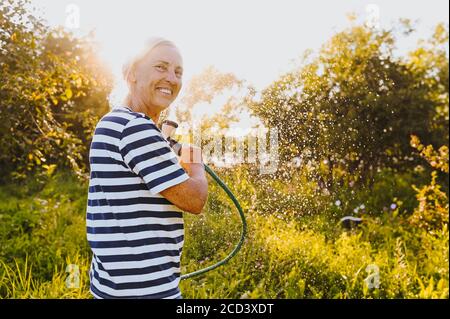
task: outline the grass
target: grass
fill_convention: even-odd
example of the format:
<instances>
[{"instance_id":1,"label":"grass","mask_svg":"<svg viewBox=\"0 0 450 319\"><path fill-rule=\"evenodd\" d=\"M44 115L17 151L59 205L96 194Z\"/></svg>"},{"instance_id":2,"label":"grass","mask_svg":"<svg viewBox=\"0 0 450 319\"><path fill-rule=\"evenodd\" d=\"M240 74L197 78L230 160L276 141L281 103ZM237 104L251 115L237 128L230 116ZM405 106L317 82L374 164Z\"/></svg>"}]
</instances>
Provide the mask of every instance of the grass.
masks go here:
<instances>
[{"instance_id":1,"label":"grass","mask_svg":"<svg viewBox=\"0 0 450 319\"><path fill-rule=\"evenodd\" d=\"M184 298L449 298L448 265L448 222L431 231L411 226L402 206L395 210L366 216L363 226L356 230L346 231L335 222L344 212L337 212L334 205L315 203L314 210L322 209L322 213L310 214L283 214L283 210L292 207L305 207L295 202L298 198L293 198L274 214L264 210L268 207L255 202L254 195L258 188L241 172L226 177L226 181L238 196L246 213L248 224L248 236L241 251L225 265L204 275L183 281L180 283ZM21 185L0 186L0 298L90 298L88 272L91 255L85 236L85 210L87 185L78 181L69 174L58 174L43 184L30 181ZM209 203L201 216L186 215L186 239L182 257L182 272L186 273L208 266L224 258L239 240L240 226L239 217L222 191L211 183ZM78 265L78 272L68 269L68 265ZM379 283L378 288L369 286Z\"/></svg>"}]
</instances>

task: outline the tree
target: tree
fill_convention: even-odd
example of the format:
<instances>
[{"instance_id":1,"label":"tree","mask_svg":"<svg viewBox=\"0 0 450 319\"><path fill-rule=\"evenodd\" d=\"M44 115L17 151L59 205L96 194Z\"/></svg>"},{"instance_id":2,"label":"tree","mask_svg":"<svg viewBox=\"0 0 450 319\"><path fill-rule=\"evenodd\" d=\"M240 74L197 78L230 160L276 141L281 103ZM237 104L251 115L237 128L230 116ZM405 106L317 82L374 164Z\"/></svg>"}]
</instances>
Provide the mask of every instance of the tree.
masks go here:
<instances>
[{"instance_id":1,"label":"tree","mask_svg":"<svg viewBox=\"0 0 450 319\"><path fill-rule=\"evenodd\" d=\"M95 126L100 117L109 111L109 106L108 97L112 89L113 78L111 73L105 66L95 53L96 45L92 33L84 38L76 38L71 34L61 29L56 29L49 32L43 44L47 53L64 61L70 58L75 65L74 71L83 76L84 87L76 93L71 92L71 88L70 83L65 87L69 88L57 103L52 103L52 111L56 120L60 123L67 123L69 131L79 138L80 138L84 147L82 155L85 165L87 165L88 156L87 151L90 144ZM81 84L78 80L75 85Z\"/></svg>"},{"instance_id":2,"label":"tree","mask_svg":"<svg viewBox=\"0 0 450 319\"><path fill-rule=\"evenodd\" d=\"M439 98L443 93L445 85L445 64L448 69L448 58L433 49L427 51L432 62L418 69L413 60L394 56L395 38L393 31L371 29L365 26L354 26L335 35L324 45L316 56L307 56L299 69L284 75L263 91L261 100L251 102L251 110L261 118L267 127L278 127L280 134L281 158L286 164L295 157L303 158L303 162L312 161L318 166L323 163L328 167L327 182L329 188L332 184L337 165L353 177L357 177L363 182L371 179L377 170L387 167L398 169L408 169L414 162L409 145L409 135L415 134L423 137L428 144L442 144L444 137L440 134L433 134L433 126L439 107L448 106L448 98ZM427 81L423 80L423 72L428 72L434 62L442 77L438 79L436 72L429 72ZM437 37L441 45L446 33L441 28Z\"/></svg>"},{"instance_id":3,"label":"tree","mask_svg":"<svg viewBox=\"0 0 450 319\"><path fill-rule=\"evenodd\" d=\"M0 165L3 177L10 176L23 179L31 172L45 170L50 173L54 170L56 165L71 168L79 175L86 171L86 156L89 138L93 125L99 117L107 111L107 102L106 97L111 87L111 78L106 71L99 72L101 66L95 67L93 48L87 39L77 39L59 30L53 30L44 25L41 20L31 15L26 9L27 0L10 0L0 5L0 76L2 80L0 87L0 133L2 137L0 141Z\"/></svg>"},{"instance_id":4,"label":"tree","mask_svg":"<svg viewBox=\"0 0 450 319\"><path fill-rule=\"evenodd\" d=\"M433 119L431 123L432 134L433 136L432 141L437 145L449 143L449 133L448 129L449 113L449 63L448 52L449 30L443 23L437 25L431 38L426 41L422 40L418 48L409 53L408 60L408 67L415 73L415 81L422 84L427 89L426 93L435 106L435 110Z\"/></svg>"}]
</instances>

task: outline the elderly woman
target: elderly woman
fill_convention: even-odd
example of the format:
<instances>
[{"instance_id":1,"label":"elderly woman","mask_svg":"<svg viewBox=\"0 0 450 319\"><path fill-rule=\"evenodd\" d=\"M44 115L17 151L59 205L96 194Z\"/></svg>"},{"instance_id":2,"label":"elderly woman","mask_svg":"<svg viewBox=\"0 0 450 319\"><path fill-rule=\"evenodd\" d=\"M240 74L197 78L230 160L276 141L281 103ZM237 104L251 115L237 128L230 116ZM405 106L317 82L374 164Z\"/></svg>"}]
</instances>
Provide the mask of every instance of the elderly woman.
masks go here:
<instances>
[{"instance_id":1,"label":"elderly woman","mask_svg":"<svg viewBox=\"0 0 450 319\"><path fill-rule=\"evenodd\" d=\"M145 50L124 67L124 75L129 87L129 93L123 106L115 108L101 119L97 125L90 150L90 178L87 213L87 236L93 255L90 272L90 290L95 298L182 298L179 288L180 272L180 259L184 240L183 211L196 214L201 212L207 198L207 182L199 149L191 146L183 147L180 159L173 151L157 126L160 113L169 107L181 90L183 67L179 51L172 42L159 38L153 38ZM191 162L191 158L200 158L200 162Z\"/></svg>"}]
</instances>

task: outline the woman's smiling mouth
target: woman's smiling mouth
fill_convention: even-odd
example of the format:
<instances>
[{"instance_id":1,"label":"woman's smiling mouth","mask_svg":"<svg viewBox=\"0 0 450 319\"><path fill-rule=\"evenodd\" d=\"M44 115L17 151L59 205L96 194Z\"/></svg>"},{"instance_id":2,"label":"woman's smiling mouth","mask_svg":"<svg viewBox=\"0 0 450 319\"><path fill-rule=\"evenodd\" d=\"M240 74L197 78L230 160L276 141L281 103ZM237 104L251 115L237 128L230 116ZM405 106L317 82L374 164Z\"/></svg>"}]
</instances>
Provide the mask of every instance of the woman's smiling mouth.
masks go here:
<instances>
[{"instance_id":1,"label":"woman's smiling mouth","mask_svg":"<svg viewBox=\"0 0 450 319\"><path fill-rule=\"evenodd\" d=\"M171 89L165 88L160 88L162 87L156 89L158 90L158 91L167 96L171 96L173 93Z\"/></svg>"}]
</instances>

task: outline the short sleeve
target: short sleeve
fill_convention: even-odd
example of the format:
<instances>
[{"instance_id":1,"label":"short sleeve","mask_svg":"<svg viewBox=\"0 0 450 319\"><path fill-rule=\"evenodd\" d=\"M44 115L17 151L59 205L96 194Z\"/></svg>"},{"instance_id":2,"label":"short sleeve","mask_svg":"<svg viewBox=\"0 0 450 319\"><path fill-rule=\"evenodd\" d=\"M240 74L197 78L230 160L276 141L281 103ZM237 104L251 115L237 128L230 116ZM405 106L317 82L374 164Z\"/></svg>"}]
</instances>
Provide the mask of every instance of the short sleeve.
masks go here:
<instances>
[{"instance_id":1,"label":"short sleeve","mask_svg":"<svg viewBox=\"0 0 450 319\"><path fill-rule=\"evenodd\" d=\"M149 119L144 117L138 117L129 121L122 131L121 138L119 142L119 149L122 155L124 161L131 170L143 179L152 194L156 194L166 189L189 179L189 177L179 163L175 154L169 146L169 145L153 122Z\"/></svg>"}]
</instances>

